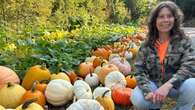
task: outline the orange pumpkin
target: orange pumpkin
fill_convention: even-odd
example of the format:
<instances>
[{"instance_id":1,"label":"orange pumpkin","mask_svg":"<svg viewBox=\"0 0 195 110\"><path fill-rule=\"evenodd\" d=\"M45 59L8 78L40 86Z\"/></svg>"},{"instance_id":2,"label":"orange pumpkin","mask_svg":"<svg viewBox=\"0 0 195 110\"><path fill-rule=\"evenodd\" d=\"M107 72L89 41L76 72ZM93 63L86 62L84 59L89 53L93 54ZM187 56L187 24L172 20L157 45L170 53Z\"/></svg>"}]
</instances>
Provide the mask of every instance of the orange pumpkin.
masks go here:
<instances>
[{"instance_id":1,"label":"orange pumpkin","mask_svg":"<svg viewBox=\"0 0 195 110\"><path fill-rule=\"evenodd\" d=\"M80 64L79 67L79 75L82 77L84 77L88 74L94 71L94 68L92 63L90 62L84 62Z\"/></svg>"},{"instance_id":2,"label":"orange pumpkin","mask_svg":"<svg viewBox=\"0 0 195 110\"><path fill-rule=\"evenodd\" d=\"M127 75L129 76L125 76L127 77L125 78L127 83L127 87L134 89L136 87L137 83L135 77L132 75Z\"/></svg>"},{"instance_id":3,"label":"orange pumpkin","mask_svg":"<svg viewBox=\"0 0 195 110\"><path fill-rule=\"evenodd\" d=\"M41 80L43 81L37 81L36 85L36 89L42 92L43 94L45 92L47 85L47 83L50 81L46 80Z\"/></svg>"},{"instance_id":4,"label":"orange pumpkin","mask_svg":"<svg viewBox=\"0 0 195 110\"><path fill-rule=\"evenodd\" d=\"M102 61L103 61L102 57L96 57L93 62L93 67L95 68L100 65L101 65Z\"/></svg>"},{"instance_id":5,"label":"orange pumpkin","mask_svg":"<svg viewBox=\"0 0 195 110\"><path fill-rule=\"evenodd\" d=\"M113 87L112 92L112 98L115 103L121 105L127 106L132 105L131 101L130 100L132 89L130 88L126 88L119 86L115 85L117 86Z\"/></svg>"},{"instance_id":6,"label":"orange pumpkin","mask_svg":"<svg viewBox=\"0 0 195 110\"><path fill-rule=\"evenodd\" d=\"M32 87L30 91L29 89L23 96L22 99L22 103L26 102L28 100L33 99L37 99L36 102L37 103L42 106L44 106L46 102L44 94L40 91L35 88L36 84L36 83L35 81Z\"/></svg>"},{"instance_id":7,"label":"orange pumpkin","mask_svg":"<svg viewBox=\"0 0 195 110\"><path fill-rule=\"evenodd\" d=\"M110 54L111 54L111 50L107 50L104 48L96 48L96 49L92 51L92 55L94 55L98 57L101 57L105 59L108 59Z\"/></svg>"},{"instance_id":8,"label":"orange pumpkin","mask_svg":"<svg viewBox=\"0 0 195 110\"><path fill-rule=\"evenodd\" d=\"M104 81L107 74L113 71L119 71L118 67L116 67L116 66L112 64L108 64L108 65L103 66L98 74L98 76L100 80L101 83L104 84Z\"/></svg>"},{"instance_id":9,"label":"orange pumpkin","mask_svg":"<svg viewBox=\"0 0 195 110\"><path fill-rule=\"evenodd\" d=\"M72 70L68 71L65 71L65 72L68 76L72 84L74 84L74 83L77 79L77 74Z\"/></svg>"},{"instance_id":10,"label":"orange pumpkin","mask_svg":"<svg viewBox=\"0 0 195 110\"><path fill-rule=\"evenodd\" d=\"M0 87L2 87L2 85L9 83L7 82L16 83L20 83L20 80L16 73L11 69L7 67L4 66L0 66Z\"/></svg>"}]
</instances>

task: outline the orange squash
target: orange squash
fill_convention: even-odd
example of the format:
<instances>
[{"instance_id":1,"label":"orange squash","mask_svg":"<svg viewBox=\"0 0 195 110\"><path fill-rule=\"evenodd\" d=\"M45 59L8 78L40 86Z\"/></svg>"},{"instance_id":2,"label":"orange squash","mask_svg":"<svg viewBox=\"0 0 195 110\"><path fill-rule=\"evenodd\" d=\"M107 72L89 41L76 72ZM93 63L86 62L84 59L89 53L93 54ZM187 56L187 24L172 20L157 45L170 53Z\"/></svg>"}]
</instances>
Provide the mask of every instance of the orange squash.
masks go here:
<instances>
[{"instance_id":1,"label":"orange squash","mask_svg":"<svg viewBox=\"0 0 195 110\"><path fill-rule=\"evenodd\" d=\"M8 82L15 83L20 83L20 80L16 73L11 69L7 67L3 66L0 66L0 88L4 85L8 83Z\"/></svg>"},{"instance_id":2,"label":"orange squash","mask_svg":"<svg viewBox=\"0 0 195 110\"><path fill-rule=\"evenodd\" d=\"M84 62L80 64L79 67L79 75L84 78L85 76L91 72L95 71L94 70L93 64L90 62Z\"/></svg>"},{"instance_id":3,"label":"orange squash","mask_svg":"<svg viewBox=\"0 0 195 110\"><path fill-rule=\"evenodd\" d=\"M42 92L43 94L45 92L47 85L49 81L47 80L43 80L41 81L37 81L36 85L36 89Z\"/></svg>"}]
</instances>

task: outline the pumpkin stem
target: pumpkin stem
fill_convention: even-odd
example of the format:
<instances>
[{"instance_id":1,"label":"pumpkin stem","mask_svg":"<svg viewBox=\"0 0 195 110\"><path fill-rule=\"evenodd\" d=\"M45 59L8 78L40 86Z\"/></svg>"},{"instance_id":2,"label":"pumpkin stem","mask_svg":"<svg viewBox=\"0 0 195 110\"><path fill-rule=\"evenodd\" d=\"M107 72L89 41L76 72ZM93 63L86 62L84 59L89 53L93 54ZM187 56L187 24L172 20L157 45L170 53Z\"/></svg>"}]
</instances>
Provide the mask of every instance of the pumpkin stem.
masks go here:
<instances>
[{"instance_id":1,"label":"pumpkin stem","mask_svg":"<svg viewBox=\"0 0 195 110\"><path fill-rule=\"evenodd\" d=\"M8 88L14 85L12 84L14 83L9 82L8 81L7 86Z\"/></svg>"},{"instance_id":2,"label":"pumpkin stem","mask_svg":"<svg viewBox=\"0 0 195 110\"><path fill-rule=\"evenodd\" d=\"M106 93L107 93L111 90L107 90L103 93L102 97L105 97Z\"/></svg>"},{"instance_id":3,"label":"pumpkin stem","mask_svg":"<svg viewBox=\"0 0 195 110\"><path fill-rule=\"evenodd\" d=\"M36 99L38 98L33 98L35 99L32 99L25 101L23 105L22 104L22 109L27 109L29 105L38 100Z\"/></svg>"},{"instance_id":4,"label":"pumpkin stem","mask_svg":"<svg viewBox=\"0 0 195 110\"><path fill-rule=\"evenodd\" d=\"M40 68L44 70L48 67L45 65L47 64L43 63Z\"/></svg>"}]
</instances>

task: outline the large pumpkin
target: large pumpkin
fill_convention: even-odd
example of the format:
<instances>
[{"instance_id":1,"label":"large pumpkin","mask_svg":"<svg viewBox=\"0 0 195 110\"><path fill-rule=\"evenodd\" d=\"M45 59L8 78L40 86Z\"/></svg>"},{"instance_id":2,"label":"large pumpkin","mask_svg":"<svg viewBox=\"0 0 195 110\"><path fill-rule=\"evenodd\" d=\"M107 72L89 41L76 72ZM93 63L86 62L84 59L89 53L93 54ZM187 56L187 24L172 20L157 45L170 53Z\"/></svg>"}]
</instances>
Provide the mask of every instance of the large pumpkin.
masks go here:
<instances>
[{"instance_id":1,"label":"large pumpkin","mask_svg":"<svg viewBox=\"0 0 195 110\"><path fill-rule=\"evenodd\" d=\"M44 110L39 104L35 103L34 102L33 98L32 100L28 100L24 102L25 103L21 105L16 108L16 110Z\"/></svg>"},{"instance_id":2,"label":"large pumpkin","mask_svg":"<svg viewBox=\"0 0 195 110\"><path fill-rule=\"evenodd\" d=\"M65 80L59 79L54 80L50 81L46 89L45 94L47 101L51 104L55 106L62 105L73 99L73 87L71 83Z\"/></svg>"},{"instance_id":3,"label":"large pumpkin","mask_svg":"<svg viewBox=\"0 0 195 110\"><path fill-rule=\"evenodd\" d=\"M117 67L116 66L112 64L108 64L108 65L103 66L99 72L98 75L99 78L101 83L104 84L104 81L107 74L113 71L119 71Z\"/></svg>"},{"instance_id":4,"label":"large pumpkin","mask_svg":"<svg viewBox=\"0 0 195 110\"><path fill-rule=\"evenodd\" d=\"M19 77L17 75L13 70L9 68L4 66L0 66L0 89L2 86L3 85L9 82L16 83L20 83Z\"/></svg>"},{"instance_id":5,"label":"large pumpkin","mask_svg":"<svg viewBox=\"0 0 195 110\"><path fill-rule=\"evenodd\" d=\"M90 87L85 81L81 80L77 80L76 82L75 80L74 87L74 93L77 99L92 99L92 92Z\"/></svg>"},{"instance_id":6,"label":"large pumpkin","mask_svg":"<svg viewBox=\"0 0 195 110\"><path fill-rule=\"evenodd\" d=\"M4 106L6 108L15 108L22 103L21 102L22 97L26 91L23 87L17 84L9 83L5 85L0 89L0 105Z\"/></svg>"},{"instance_id":7,"label":"large pumpkin","mask_svg":"<svg viewBox=\"0 0 195 110\"><path fill-rule=\"evenodd\" d=\"M96 99L104 108L106 110L115 110L115 106L113 101L112 98L105 95L108 91L109 93L109 90L108 90L104 92L102 96L98 96Z\"/></svg>"},{"instance_id":8,"label":"large pumpkin","mask_svg":"<svg viewBox=\"0 0 195 110\"><path fill-rule=\"evenodd\" d=\"M50 73L48 69L47 68L40 65L36 65L36 66L31 67L26 73L23 80L22 85L24 88L28 90L31 89L32 86L34 81L39 80L37 81L42 80L49 80L51 76L50 77Z\"/></svg>"},{"instance_id":9,"label":"large pumpkin","mask_svg":"<svg viewBox=\"0 0 195 110\"><path fill-rule=\"evenodd\" d=\"M97 101L96 100L88 99L81 99L76 102L70 105L66 110L104 110L103 106Z\"/></svg>"},{"instance_id":10,"label":"large pumpkin","mask_svg":"<svg viewBox=\"0 0 195 110\"><path fill-rule=\"evenodd\" d=\"M127 88L119 86L116 85L112 90L112 98L115 103L121 105L127 106L132 105L131 101L130 100L132 89L131 88Z\"/></svg>"}]
</instances>

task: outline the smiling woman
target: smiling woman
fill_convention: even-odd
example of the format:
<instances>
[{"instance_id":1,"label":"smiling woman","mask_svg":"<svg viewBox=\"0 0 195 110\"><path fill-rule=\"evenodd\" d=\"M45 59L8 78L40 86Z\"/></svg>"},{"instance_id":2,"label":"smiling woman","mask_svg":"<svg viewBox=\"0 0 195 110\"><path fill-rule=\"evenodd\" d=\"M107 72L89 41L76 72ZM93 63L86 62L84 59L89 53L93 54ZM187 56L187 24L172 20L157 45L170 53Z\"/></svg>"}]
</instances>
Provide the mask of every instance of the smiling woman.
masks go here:
<instances>
[{"instance_id":1,"label":"smiling woman","mask_svg":"<svg viewBox=\"0 0 195 110\"><path fill-rule=\"evenodd\" d=\"M149 30L147 35L147 39L140 48L135 65L136 69L135 71L135 75L137 82L137 87L133 90L131 98L133 105L139 110L148 109L152 109L159 110L166 97L176 98L177 102L176 106L174 110L192 110L192 106L194 105L195 99L195 87L191 86L195 84L195 58L194 53L193 55L194 50L192 46L191 39L184 34L183 30L180 29L180 25L183 18L183 14L175 3L169 1L165 1L160 3L152 12L148 24L148 28Z\"/></svg>"}]
</instances>

